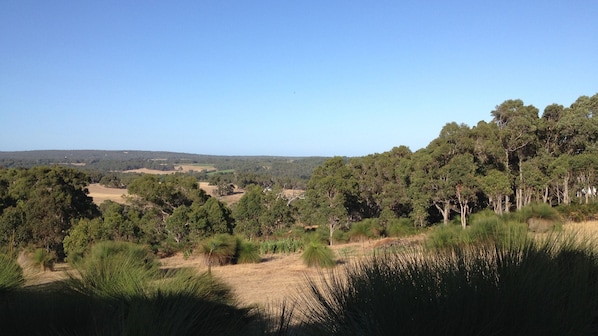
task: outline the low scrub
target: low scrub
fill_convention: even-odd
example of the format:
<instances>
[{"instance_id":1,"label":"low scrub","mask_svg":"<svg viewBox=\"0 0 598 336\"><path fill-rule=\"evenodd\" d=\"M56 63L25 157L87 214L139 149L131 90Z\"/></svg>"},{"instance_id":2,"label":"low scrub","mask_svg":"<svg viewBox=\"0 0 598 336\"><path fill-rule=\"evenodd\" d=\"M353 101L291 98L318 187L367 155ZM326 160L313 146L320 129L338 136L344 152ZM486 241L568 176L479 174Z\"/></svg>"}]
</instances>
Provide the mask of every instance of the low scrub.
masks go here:
<instances>
[{"instance_id":1,"label":"low scrub","mask_svg":"<svg viewBox=\"0 0 598 336\"><path fill-rule=\"evenodd\" d=\"M348 235L352 241L362 241L371 239L378 238L383 234L384 230L383 226L380 223L380 219L375 219L369 218L352 224L350 230L348 231Z\"/></svg>"},{"instance_id":2,"label":"low scrub","mask_svg":"<svg viewBox=\"0 0 598 336\"><path fill-rule=\"evenodd\" d=\"M309 321L304 327L309 329L308 335L439 335L592 335L598 309L598 258L594 243L590 244L574 239L553 235L541 241L528 239L521 245L477 244L429 253L422 250L374 256L349 268L346 275L336 274L309 282L311 291L304 295L297 306L304 320Z\"/></svg>"},{"instance_id":3,"label":"low scrub","mask_svg":"<svg viewBox=\"0 0 598 336\"><path fill-rule=\"evenodd\" d=\"M267 240L259 242L259 253L263 255L266 254L279 254L277 253L286 254L295 253L303 250L305 244L304 241L305 240L293 238L286 238L282 239L272 240Z\"/></svg>"}]
</instances>

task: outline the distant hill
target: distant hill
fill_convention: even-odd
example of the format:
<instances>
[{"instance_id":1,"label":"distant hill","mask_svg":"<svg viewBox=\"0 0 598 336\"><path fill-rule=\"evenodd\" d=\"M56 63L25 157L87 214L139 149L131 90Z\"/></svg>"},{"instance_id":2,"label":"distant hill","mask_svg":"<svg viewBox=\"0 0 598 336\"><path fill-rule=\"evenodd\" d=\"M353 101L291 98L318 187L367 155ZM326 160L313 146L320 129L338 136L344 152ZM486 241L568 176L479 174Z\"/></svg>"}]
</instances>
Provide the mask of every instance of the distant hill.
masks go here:
<instances>
[{"instance_id":1,"label":"distant hill","mask_svg":"<svg viewBox=\"0 0 598 336\"><path fill-rule=\"evenodd\" d=\"M270 156L220 156L158 151L116 150L35 150L31 151L0 151L0 167L9 168L15 168L19 167L26 168L42 165L64 165L93 170L101 172L122 171L145 168L157 170L174 171L176 166L184 164L212 165L221 171L228 170L234 170L235 172L261 174L276 176L286 176L307 179L311 176L311 172L325 161L328 157L292 157Z\"/></svg>"}]
</instances>

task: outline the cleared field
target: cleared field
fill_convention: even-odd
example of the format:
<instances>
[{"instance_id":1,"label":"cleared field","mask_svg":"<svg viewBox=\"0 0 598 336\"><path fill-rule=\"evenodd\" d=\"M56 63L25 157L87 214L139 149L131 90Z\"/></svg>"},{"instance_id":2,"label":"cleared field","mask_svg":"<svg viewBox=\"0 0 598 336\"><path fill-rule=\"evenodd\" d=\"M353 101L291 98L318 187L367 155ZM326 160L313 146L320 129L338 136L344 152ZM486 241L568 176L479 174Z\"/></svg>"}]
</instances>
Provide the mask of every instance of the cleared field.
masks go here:
<instances>
[{"instance_id":1,"label":"cleared field","mask_svg":"<svg viewBox=\"0 0 598 336\"><path fill-rule=\"evenodd\" d=\"M125 203L124 195L129 195L126 189L111 188L105 187L99 184L91 184L88 186L89 196L93 198L94 203L100 204L107 200L109 200L120 203ZM244 193L244 189L236 189L234 194L220 197L217 197L219 200L229 205L237 203ZM199 182L200 188L206 191L207 194L215 197L217 187L209 185L208 182Z\"/></svg>"},{"instance_id":2,"label":"cleared field","mask_svg":"<svg viewBox=\"0 0 598 336\"><path fill-rule=\"evenodd\" d=\"M128 195L127 189L108 188L96 183L97 184L90 184L88 187L89 192L89 196L93 198L94 203L99 204L103 203L104 201L109 200L120 203L125 203L123 196Z\"/></svg>"}]
</instances>

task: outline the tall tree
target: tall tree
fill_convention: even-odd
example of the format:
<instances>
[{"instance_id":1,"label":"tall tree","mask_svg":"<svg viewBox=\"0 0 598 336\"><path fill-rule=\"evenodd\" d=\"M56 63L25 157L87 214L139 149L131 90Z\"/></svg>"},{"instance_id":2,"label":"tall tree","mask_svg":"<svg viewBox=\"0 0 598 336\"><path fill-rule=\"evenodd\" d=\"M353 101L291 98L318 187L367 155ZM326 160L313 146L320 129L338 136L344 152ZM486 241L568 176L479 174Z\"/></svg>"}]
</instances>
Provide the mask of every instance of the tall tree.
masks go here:
<instances>
[{"instance_id":1,"label":"tall tree","mask_svg":"<svg viewBox=\"0 0 598 336\"><path fill-rule=\"evenodd\" d=\"M538 109L531 105L525 106L522 100L507 100L490 113L493 117L493 122L497 124L499 130L498 136L504 152L504 157L503 162L505 167L505 171L510 172L512 168L511 162L513 160L518 172L513 175L518 176L516 186L516 205L519 210L523 205L523 190L525 187L523 179L523 170L522 163L526 157L533 155L536 152L534 146L538 139L536 134L538 115ZM505 200L505 207L507 212L510 204L508 197Z\"/></svg>"},{"instance_id":2,"label":"tall tree","mask_svg":"<svg viewBox=\"0 0 598 336\"><path fill-rule=\"evenodd\" d=\"M321 224L327 224L329 231L329 243L333 245L333 237L334 231L344 225L347 226L353 221L351 210L356 208L358 192L358 184L351 171L342 157L335 157L325 161L322 165L315 169L313 174L309 182L306 192L305 207L301 210L307 213L309 218L316 223Z\"/></svg>"}]
</instances>

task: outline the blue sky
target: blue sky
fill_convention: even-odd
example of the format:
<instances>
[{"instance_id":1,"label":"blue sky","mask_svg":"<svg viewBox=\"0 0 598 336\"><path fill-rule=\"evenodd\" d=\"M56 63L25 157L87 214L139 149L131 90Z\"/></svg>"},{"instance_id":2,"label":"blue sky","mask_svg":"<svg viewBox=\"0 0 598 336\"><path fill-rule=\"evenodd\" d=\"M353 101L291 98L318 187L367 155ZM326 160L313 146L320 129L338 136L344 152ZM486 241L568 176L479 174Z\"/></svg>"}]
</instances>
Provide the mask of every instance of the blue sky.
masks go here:
<instances>
[{"instance_id":1,"label":"blue sky","mask_svg":"<svg viewBox=\"0 0 598 336\"><path fill-rule=\"evenodd\" d=\"M568 106L580 96L598 93L598 2L593 0L547 1L229 1L47 1L5 0L0 3L0 151L55 149L154 150L220 155L359 156L383 152L404 144L414 151L427 145L448 121L473 125L482 120L490 121L493 108L508 99L521 99L541 110L553 102Z\"/></svg>"}]
</instances>

